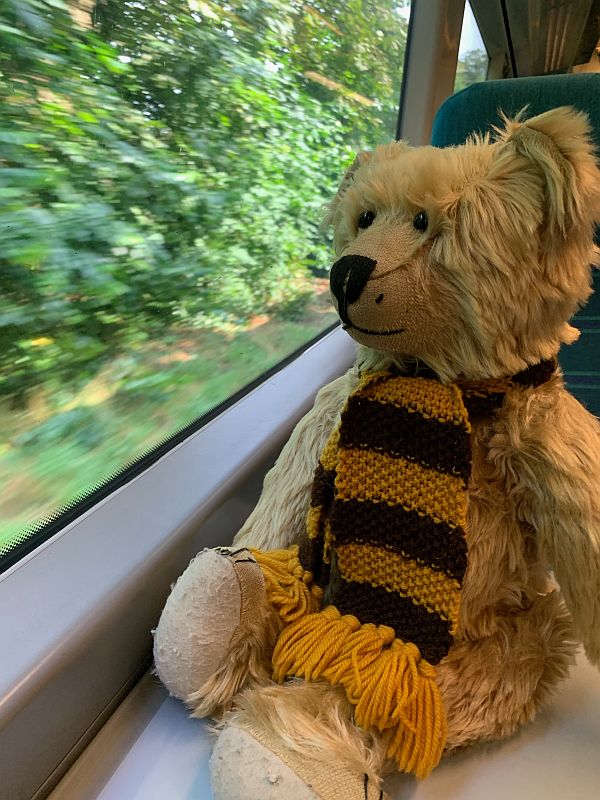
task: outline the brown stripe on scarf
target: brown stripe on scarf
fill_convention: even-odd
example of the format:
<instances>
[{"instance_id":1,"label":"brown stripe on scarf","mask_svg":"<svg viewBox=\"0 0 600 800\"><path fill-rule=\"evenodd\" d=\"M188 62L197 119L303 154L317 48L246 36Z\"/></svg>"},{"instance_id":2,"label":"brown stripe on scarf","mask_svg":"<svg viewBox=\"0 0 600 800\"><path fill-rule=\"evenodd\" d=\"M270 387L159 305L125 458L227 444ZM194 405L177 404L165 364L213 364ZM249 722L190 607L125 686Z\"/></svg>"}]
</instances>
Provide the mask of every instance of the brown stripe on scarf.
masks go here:
<instances>
[{"instance_id":1,"label":"brown stripe on scarf","mask_svg":"<svg viewBox=\"0 0 600 800\"><path fill-rule=\"evenodd\" d=\"M382 452L392 457L403 457L439 471L467 478L470 471L470 445L464 426L451 422L441 421L433 417L425 417L412 409L360 396L354 396L349 399L343 425L340 430L340 446L346 448L369 449Z\"/></svg>"},{"instance_id":2,"label":"brown stripe on scarf","mask_svg":"<svg viewBox=\"0 0 600 800\"><path fill-rule=\"evenodd\" d=\"M316 470L312 488L310 504L314 507L318 507L329 508L333 500L334 492L335 470L326 470L320 462Z\"/></svg>"},{"instance_id":3,"label":"brown stripe on scarf","mask_svg":"<svg viewBox=\"0 0 600 800\"><path fill-rule=\"evenodd\" d=\"M359 542L376 544L401 553L445 572L451 577L461 580L464 575L467 564L467 548L462 529L453 527L441 521L435 522L432 518L400 506L381 504L376 505L355 500L336 503L331 513L331 531L336 544Z\"/></svg>"},{"instance_id":4,"label":"brown stripe on scarf","mask_svg":"<svg viewBox=\"0 0 600 800\"><path fill-rule=\"evenodd\" d=\"M402 597L383 588L364 583L343 581L338 577L339 582L335 589L335 606L341 613L354 615L364 624L387 625L395 630L402 630L405 641L419 642L419 650L423 658L433 665L438 664L445 656L453 643L453 637L450 631L451 624L439 616L416 604L411 599ZM335 580L332 575L331 582L335 585Z\"/></svg>"}]
</instances>

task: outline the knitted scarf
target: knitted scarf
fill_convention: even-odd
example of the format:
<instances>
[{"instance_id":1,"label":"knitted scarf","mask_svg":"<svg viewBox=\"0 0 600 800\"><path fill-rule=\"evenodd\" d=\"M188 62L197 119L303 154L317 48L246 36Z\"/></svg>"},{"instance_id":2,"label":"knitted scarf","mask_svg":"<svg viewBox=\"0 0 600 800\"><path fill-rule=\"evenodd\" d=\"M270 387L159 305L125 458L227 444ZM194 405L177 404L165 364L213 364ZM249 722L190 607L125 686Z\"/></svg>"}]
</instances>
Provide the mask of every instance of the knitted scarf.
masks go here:
<instances>
[{"instance_id":1,"label":"knitted scarf","mask_svg":"<svg viewBox=\"0 0 600 800\"><path fill-rule=\"evenodd\" d=\"M468 557L465 535L468 481L471 469L470 420L499 406L510 385L537 385L548 379L555 369L555 362L544 362L505 380L444 385L437 380L381 372L365 374L343 410L340 423L328 439L316 470L307 522L307 536L301 547L267 553L252 551L262 569L269 596L285 624L273 654L274 677L278 680L291 676L325 680L344 687L357 723L366 729L374 727L388 736L388 754L402 770L423 777L439 762L446 742L446 719L434 670L451 648L458 626L461 590Z\"/></svg>"}]
</instances>

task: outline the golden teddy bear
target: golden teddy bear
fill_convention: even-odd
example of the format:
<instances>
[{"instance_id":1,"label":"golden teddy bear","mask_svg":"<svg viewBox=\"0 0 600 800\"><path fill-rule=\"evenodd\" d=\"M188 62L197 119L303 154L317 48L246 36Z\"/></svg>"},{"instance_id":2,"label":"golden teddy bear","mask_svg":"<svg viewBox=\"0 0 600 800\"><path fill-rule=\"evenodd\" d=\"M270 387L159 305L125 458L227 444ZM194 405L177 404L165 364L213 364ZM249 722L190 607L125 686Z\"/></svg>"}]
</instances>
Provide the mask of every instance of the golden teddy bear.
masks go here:
<instances>
[{"instance_id":1,"label":"golden teddy bear","mask_svg":"<svg viewBox=\"0 0 600 800\"><path fill-rule=\"evenodd\" d=\"M578 339L568 320L590 295L594 224L600 217L600 177L585 116L563 107L530 119L505 120L503 128L454 148L412 147L399 141L357 156L328 209L337 257L331 272L331 294L345 329L359 344L356 367L320 391L312 411L299 423L265 481L261 499L231 547L202 551L174 586L155 634L155 664L163 683L198 716L222 718L211 762L215 800L375 800L383 797L381 778L392 767L424 777L446 753L476 742L504 738L532 718L567 672L579 641L591 662L600 663L600 425L566 390L556 359L560 347Z\"/></svg>"}]
</instances>

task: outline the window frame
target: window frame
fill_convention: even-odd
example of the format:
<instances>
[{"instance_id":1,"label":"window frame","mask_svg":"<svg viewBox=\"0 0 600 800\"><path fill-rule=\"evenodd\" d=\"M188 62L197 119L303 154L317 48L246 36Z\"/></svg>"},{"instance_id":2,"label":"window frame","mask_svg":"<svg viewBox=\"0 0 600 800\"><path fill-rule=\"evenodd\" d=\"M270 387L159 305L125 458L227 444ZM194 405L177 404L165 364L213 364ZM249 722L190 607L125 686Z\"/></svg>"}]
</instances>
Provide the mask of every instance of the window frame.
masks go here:
<instances>
[{"instance_id":1,"label":"window frame","mask_svg":"<svg viewBox=\"0 0 600 800\"><path fill-rule=\"evenodd\" d=\"M415 146L429 144L434 117L443 101L453 94L463 20L465 0L412 0L398 119L397 138L405 140Z\"/></svg>"}]
</instances>

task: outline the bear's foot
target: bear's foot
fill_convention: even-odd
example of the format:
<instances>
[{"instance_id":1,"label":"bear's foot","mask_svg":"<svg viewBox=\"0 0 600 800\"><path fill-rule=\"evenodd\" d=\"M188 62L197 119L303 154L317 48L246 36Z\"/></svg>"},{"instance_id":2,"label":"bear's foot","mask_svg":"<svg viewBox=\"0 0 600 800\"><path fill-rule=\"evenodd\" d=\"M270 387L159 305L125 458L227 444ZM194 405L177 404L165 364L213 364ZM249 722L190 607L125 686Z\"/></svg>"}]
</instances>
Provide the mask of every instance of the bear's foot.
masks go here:
<instances>
[{"instance_id":1,"label":"bear's foot","mask_svg":"<svg viewBox=\"0 0 600 800\"><path fill-rule=\"evenodd\" d=\"M278 800L283 797L287 800L318 800L318 795L283 761L247 731L236 726L227 726L220 735L214 748L210 762L211 778L214 800Z\"/></svg>"},{"instance_id":2,"label":"bear's foot","mask_svg":"<svg viewBox=\"0 0 600 800\"><path fill-rule=\"evenodd\" d=\"M204 717L226 708L235 694L243 687L261 685L269 681L271 672L270 657L281 623L267 600L262 572L249 551L244 548L219 548L204 550L193 560L172 589L155 632L154 655L157 674L171 694L184 701L195 716Z\"/></svg>"},{"instance_id":3,"label":"bear's foot","mask_svg":"<svg viewBox=\"0 0 600 800\"><path fill-rule=\"evenodd\" d=\"M273 743L267 732L255 729L251 732L236 725L227 725L219 736L210 761L211 777L214 800L343 800L385 800L386 796L381 789L378 781L367 774L356 774L342 764L334 762L315 761L296 752L279 747L276 754L270 747Z\"/></svg>"},{"instance_id":4,"label":"bear's foot","mask_svg":"<svg viewBox=\"0 0 600 800\"><path fill-rule=\"evenodd\" d=\"M292 800L385 800L379 777L385 760L386 745L382 738L357 728L352 719L352 709L343 691L322 681L293 680L283 685L272 685L246 691L236 698L236 710L229 714L215 747L211 762L212 777L215 800L264 800L268 798Z\"/></svg>"}]
</instances>

